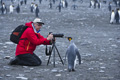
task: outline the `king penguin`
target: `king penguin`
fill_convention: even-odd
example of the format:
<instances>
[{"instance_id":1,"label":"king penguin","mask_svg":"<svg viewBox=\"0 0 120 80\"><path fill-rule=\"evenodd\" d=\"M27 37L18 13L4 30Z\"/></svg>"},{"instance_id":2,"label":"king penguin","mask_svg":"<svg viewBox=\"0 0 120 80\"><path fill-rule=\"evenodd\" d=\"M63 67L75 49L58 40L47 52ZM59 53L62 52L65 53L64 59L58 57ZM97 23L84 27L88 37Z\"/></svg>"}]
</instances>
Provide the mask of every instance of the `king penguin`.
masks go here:
<instances>
[{"instance_id":1,"label":"king penguin","mask_svg":"<svg viewBox=\"0 0 120 80\"><path fill-rule=\"evenodd\" d=\"M73 41L71 37L68 38L68 39L70 42L70 44L67 49L65 57L66 56L68 60L68 70L69 72L74 71L75 71L75 67L77 58L78 56L79 64L81 64L81 57L77 47L76 46Z\"/></svg>"}]
</instances>

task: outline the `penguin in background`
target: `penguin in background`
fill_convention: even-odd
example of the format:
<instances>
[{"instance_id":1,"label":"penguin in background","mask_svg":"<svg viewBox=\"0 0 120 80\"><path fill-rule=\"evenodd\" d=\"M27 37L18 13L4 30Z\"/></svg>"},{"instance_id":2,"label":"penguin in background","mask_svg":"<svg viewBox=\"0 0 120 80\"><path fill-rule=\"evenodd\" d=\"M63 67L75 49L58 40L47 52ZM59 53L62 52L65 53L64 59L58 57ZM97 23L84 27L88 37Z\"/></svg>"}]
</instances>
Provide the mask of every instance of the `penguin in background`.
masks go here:
<instances>
[{"instance_id":1,"label":"penguin in background","mask_svg":"<svg viewBox=\"0 0 120 80\"><path fill-rule=\"evenodd\" d=\"M68 62L68 71L70 72L75 71L75 67L77 58L78 56L79 64L81 64L81 57L77 47L76 46L73 41L71 37L69 37L68 40L70 41L70 45L68 46L65 57L65 60L67 56Z\"/></svg>"},{"instance_id":2,"label":"penguin in background","mask_svg":"<svg viewBox=\"0 0 120 80\"><path fill-rule=\"evenodd\" d=\"M14 8L13 4L12 6L11 4L9 8L11 14L12 12L13 14Z\"/></svg>"},{"instance_id":3,"label":"penguin in background","mask_svg":"<svg viewBox=\"0 0 120 80\"><path fill-rule=\"evenodd\" d=\"M2 3L2 7L1 8L2 14L6 14L7 12L7 8L5 4L6 3Z\"/></svg>"},{"instance_id":4,"label":"penguin in background","mask_svg":"<svg viewBox=\"0 0 120 80\"><path fill-rule=\"evenodd\" d=\"M34 6L36 6L35 9L35 16L38 17L39 17L38 13L39 15L39 9L37 4Z\"/></svg>"},{"instance_id":5,"label":"penguin in background","mask_svg":"<svg viewBox=\"0 0 120 80\"><path fill-rule=\"evenodd\" d=\"M34 3L31 3L30 10L32 14L34 11Z\"/></svg>"},{"instance_id":6,"label":"penguin in background","mask_svg":"<svg viewBox=\"0 0 120 80\"><path fill-rule=\"evenodd\" d=\"M115 19L117 24L119 23L119 12L118 14L119 8L117 8L116 11L115 15Z\"/></svg>"},{"instance_id":7,"label":"penguin in background","mask_svg":"<svg viewBox=\"0 0 120 80\"><path fill-rule=\"evenodd\" d=\"M69 7L68 6L68 4L67 0L65 0L65 8Z\"/></svg>"},{"instance_id":8,"label":"penguin in background","mask_svg":"<svg viewBox=\"0 0 120 80\"><path fill-rule=\"evenodd\" d=\"M78 6L74 4L75 5L72 5L73 10L75 10L79 7Z\"/></svg>"},{"instance_id":9,"label":"penguin in background","mask_svg":"<svg viewBox=\"0 0 120 80\"><path fill-rule=\"evenodd\" d=\"M120 9L118 9L119 18L120 20Z\"/></svg>"},{"instance_id":10,"label":"penguin in background","mask_svg":"<svg viewBox=\"0 0 120 80\"><path fill-rule=\"evenodd\" d=\"M98 9L102 8L101 7L100 3L98 1Z\"/></svg>"},{"instance_id":11,"label":"penguin in background","mask_svg":"<svg viewBox=\"0 0 120 80\"><path fill-rule=\"evenodd\" d=\"M95 4L96 3L92 0L91 1L91 7L93 8Z\"/></svg>"},{"instance_id":12,"label":"penguin in background","mask_svg":"<svg viewBox=\"0 0 120 80\"><path fill-rule=\"evenodd\" d=\"M92 4L90 0L89 8L93 7L92 6Z\"/></svg>"},{"instance_id":13,"label":"penguin in background","mask_svg":"<svg viewBox=\"0 0 120 80\"><path fill-rule=\"evenodd\" d=\"M49 8L52 9L52 2L49 3Z\"/></svg>"},{"instance_id":14,"label":"penguin in background","mask_svg":"<svg viewBox=\"0 0 120 80\"><path fill-rule=\"evenodd\" d=\"M25 6L27 4L27 0L24 0Z\"/></svg>"},{"instance_id":15,"label":"penguin in background","mask_svg":"<svg viewBox=\"0 0 120 80\"><path fill-rule=\"evenodd\" d=\"M20 7L18 3L18 6L16 8L16 12L19 13L20 13Z\"/></svg>"},{"instance_id":16,"label":"penguin in background","mask_svg":"<svg viewBox=\"0 0 120 80\"><path fill-rule=\"evenodd\" d=\"M40 5L42 1L43 0L39 0Z\"/></svg>"},{"instance_id":17,"label":"penguin in background","mask_svg":"<svg viewBox=\"0 0 120 80\"><path fill-rule=\"evenodd\" d=\"M109 11L111 11L111 7L112 9L111 5L111 1L108 6Z\"/></svg>"},{"instance_id":18,"label":"penguin in background","mask_svg":"<svg viewBox=\"0 0 120 80\"><path fill-rule=\"evenodd\" d=\"M60 13L62 8L62 3L60 2L58 6L56 8L60 9L59 10Z\"/></svg>"},{"instance_id":19,"label":"penguin in background","mask_svg":"<svg viewBox=\"0 0 120 80\"><path fill-rule=\"evenodd\" d=\"M112 11L110 21L110 22L112 25L115 19L115 13L113 9Z\"/></svg>"}]
</instances>

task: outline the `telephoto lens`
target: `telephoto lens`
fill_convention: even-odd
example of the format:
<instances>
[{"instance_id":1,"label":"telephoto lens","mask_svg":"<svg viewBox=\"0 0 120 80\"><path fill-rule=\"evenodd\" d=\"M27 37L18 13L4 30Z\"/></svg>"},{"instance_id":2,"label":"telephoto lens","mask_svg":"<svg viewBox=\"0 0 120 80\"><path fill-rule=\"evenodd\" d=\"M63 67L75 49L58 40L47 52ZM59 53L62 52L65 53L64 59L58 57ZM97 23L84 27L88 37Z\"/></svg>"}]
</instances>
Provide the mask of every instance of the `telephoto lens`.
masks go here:
<instances>
[{"instance_id":1,"label":"telephoto lens","mask_svg":"<svg viewBox=\"0 0 120 80\"><path fill-rule=\"evenodd\" d=\"M65 35L63 34L53 34L53 37L63 37Z\"/></svg>"}]
</instances>

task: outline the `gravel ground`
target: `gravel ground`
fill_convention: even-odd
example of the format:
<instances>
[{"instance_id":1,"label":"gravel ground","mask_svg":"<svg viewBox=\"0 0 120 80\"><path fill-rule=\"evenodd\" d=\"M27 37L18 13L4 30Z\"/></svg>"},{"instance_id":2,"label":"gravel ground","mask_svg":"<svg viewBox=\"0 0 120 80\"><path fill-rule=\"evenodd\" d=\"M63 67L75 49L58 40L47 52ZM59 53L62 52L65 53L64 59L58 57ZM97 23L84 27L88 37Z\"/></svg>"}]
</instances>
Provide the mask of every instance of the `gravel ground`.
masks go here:
<instances>
[{"instance_id":1,"label":"gravel ground","mask_svg":"<svg viewBox=\"0 0 120 80\"><path fill-rule=\"evenodd\" d=\"M64 66L62 65L56 51L56 67L53 67L53 57L51 57L51 60L49 65L47 67L48 56L45 55L45 46L43 45L38 46L35 52L41 59L42 61L42 65L40 66L35 67L21 66L12 66L8 65L10 59L14 58L15 54L16 44L12 43L9 39L12 31L15 27L21 24L25 24L27 22L31 21L35 18L35 14L30 12L29 8L30 6L31 1L30 0L26 6L21 6L21 13L17 14L16 12L12 14L0 15L0 80L120 80L120 45L120 24L110 24L109 21L110 17L110 13L107 8L107 4L102 4L102 8L100 9L96 9L88 8L89 4L90 3L86 0L81 4L80 2L75 2L78 6L78 10L72 10L71 7L74 4L71 2L69 2L69 7L66 9L62 9L62 11L60 14L58 11L55 7L57 6L58 2L57 3L53 5L53 9L49 9L48 6L48 1L44 1L40 6L39 4L40 11L39 15L40 17L45 23L41 30L41 33L45 38L49 32L58 33L62 33L65 35L63 36L68 36L72 37L79 50L80 54L82 58L82 64L80 65L76 64L76 71L74 72L68 72L67 69L67 63L66 61ZM66 51L70 43L69 42L66 38L56 38L56 45L58 49L63 60L64 60ZM6 5L10 4L9 0ZM7 59L6 58L7 56L11 58Z\"/></svg>"}]
</instances>

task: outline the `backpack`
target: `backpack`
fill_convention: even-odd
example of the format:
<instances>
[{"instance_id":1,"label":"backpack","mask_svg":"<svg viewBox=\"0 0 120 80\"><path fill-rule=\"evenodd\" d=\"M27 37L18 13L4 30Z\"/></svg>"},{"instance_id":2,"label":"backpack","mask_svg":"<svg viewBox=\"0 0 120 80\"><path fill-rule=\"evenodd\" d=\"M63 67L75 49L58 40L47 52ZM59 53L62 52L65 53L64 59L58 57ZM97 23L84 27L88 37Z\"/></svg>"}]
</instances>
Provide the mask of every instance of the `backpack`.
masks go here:
<instances>
[{"instance_id":1,"label":"backpack","mask_svg":"<svg viewBox=\"0 0 120 80\"><path fill-rule=\"evenodd\" d=\"M18 44L19 42L19 40L23 40L25 39L20 39L20 38L23 33L28 27L24 25L19 25L19 26L15 28L12 32L10 36L10 39L13 43Z\"/></svg>"}]
</instances>

